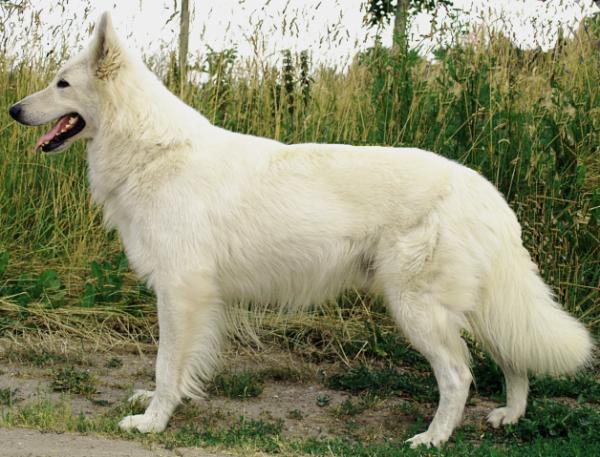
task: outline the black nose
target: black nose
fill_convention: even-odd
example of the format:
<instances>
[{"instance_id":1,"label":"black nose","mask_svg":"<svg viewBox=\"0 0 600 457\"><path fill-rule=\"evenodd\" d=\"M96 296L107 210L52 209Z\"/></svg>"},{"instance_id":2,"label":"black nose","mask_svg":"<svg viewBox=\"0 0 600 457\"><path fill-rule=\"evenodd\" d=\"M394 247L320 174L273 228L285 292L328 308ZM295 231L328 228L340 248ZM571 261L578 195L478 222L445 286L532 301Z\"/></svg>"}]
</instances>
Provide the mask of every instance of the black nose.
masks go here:
<instances>
[{"instance_id":1,"label":"black nose","mask_svg":"<svg viewBox=\"0 0 600 457\"><path fill-rule=\"evenodd\" d=\"M12 118L18 121L19 121L20 116L21 112L21 106L18 104L14 104L16 105L11 106L9 110L9 113Z\"/></svg>"}]
</instances>

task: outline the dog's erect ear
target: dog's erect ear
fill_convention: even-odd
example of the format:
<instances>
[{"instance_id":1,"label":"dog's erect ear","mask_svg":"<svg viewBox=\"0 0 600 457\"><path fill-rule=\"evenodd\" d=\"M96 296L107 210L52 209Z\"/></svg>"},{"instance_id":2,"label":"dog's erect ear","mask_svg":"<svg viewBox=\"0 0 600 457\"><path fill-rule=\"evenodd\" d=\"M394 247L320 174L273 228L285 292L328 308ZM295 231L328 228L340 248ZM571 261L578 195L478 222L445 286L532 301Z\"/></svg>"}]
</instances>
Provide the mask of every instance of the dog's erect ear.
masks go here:
<instances>
[{"instance_id":1,"label":"dog's erect ear","mask_svg":"<svg viewBox=\"0 0 600 457\"><path fill-rule=\"evenodd\" d=\"M102 80L108 80L113 78L123 64L123 54L120 42L113 27L111 17L109 12L104 12L95 27L94 31L94 35L91 46L90 62L95 75Z\"/></svg>"}]
</instances>

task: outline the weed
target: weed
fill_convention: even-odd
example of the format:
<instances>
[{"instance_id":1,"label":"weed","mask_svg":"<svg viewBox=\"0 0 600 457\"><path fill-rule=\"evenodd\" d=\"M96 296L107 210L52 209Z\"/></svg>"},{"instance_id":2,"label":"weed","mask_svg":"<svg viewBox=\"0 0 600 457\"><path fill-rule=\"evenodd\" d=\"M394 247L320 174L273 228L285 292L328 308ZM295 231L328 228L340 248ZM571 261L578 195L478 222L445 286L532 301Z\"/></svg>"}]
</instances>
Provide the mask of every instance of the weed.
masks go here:
<instances>
[{"instance_id":1,"label":"weed","mask_svg":"<svg viewBox=\"0 0 600 457\"><path fill-rule=\"evenodd\" d=\"M123 274L128 270L128 262L125 254L121 251L113 261L107 260L101 263L94 261L91 264L91 278L86 282L82 299L81 306L86 307L93 307L95 304L120 302L123 298L123 289L124 279Z\"/></svg>"},{"instance_id":2,"label":"weed","mask_svg":"<svg viewBox=\"0 0 600 457\"><path fill-rule=\"evenodd\" d=\"M347 398L333 411L334 415L339 417L346 416L354 416L361 413L365 410L353 402L351 398Z\"/></svg>"},{"instance_id":3,"label":"weed","mask_svg":"<svg viewBox=\"0 0 600 457\"><path fill-rule=\"evenodd\" d=\"M172 449L176 447L195 447L203 445L216 445L232 447L247 445L251 445L267 452L275 452L279 450L279 437L281 433L283 425L282 420L271 421L251 420L241 417L226 428L222 429L206 428L199 428L195 426L185 426L170 435L162 435L161 441L167 449Z\"/></svg>"},{"instance_id":4,"label":"weed","mask_svg":"<svg viewBox=\"0 0 600 457\"><path fill-rule=\"evenodd\" d=\"M6 282L4 286L0 288L1 295L11 296L14 301L24 308L22 312L26 315L27 313L25 309L28 305L34 302L39 302L44 304L49 307L57 308L65 304L66 290L55 270L49 269L37 274L26 273L19 276L16 279ZM4 261L0 257L0 264Z\"/></svg>"},{"instance_id":5,"label":"weed","mask_svg":"<svg viewBox=\"0 0 600 457\"><path fill-rule=\"evenodd\" d=\"M301 420L304 418L303 414L300 410L296 409L294 409L288 411L287 416L288 418L296 420Z\"/></svg>"},{"instance_id":6,"label":"weed","mask_svg":"<svg viewBox=\"0 0 600 457\"><path fill-rule=\"evenodd\" d=\"M576 399L580 402L600 403L600 383L596 380L594 372L582 372L572 377L553 378L545 377L539 377L531 380L531 394L534 396L557 397L568 397Z\"/></svg>"},{"instance_id":7,"label":"weed","mask_svg":"<svg viewBox=\"0 0 600 457\"><path fill-rule=\"evenodd\" d=\"M411 372L407 373L397 373L395 370L387 368L381 369L371 368L365 365L350 369L344 373L331 376L326 381L327 387L339 390L346 390L355 393L366 391L375 394L384 395L388 395L392 393L404 393L418 400L430 401L431 402L437 400L437 390L435 382L431 375L422 375Z\"/></svg>"},{"instance_id":8,"label":"weed","mask_svg":"<svg viewBox=\"0 0 600 457\"><path fill-rule=\"evenodd\" d=\"M525 441L531 441L538 438L567 438L573 436L581 437L596 443L600 446L600 440L598 433L600 426L600 412L587 407L575 407L549 400L538 401L534 400L529 407L525 416L514 426L507 428L505 433L511 436L517 437Z\"/></svg>"},{"instance_id":9,"label":"weed","mask_svg":"<svg viewBox=\"0 0 600 457\"><path fill-rule=\"evenodd\" d=\"M420 417L422 421L422 415L417 403L410 401L405 401L398 404L393 407L393 409L399 412L404 415L416 418Z\"/></svg>"},{"instance_id":10,"label":"weed","mask_svg":"<svg viewBox=\"0 0 600 457\"><path fill-rule=\"evenodd\" d=\"M270 367L259 370L256 374L260 378L265 381L270 380L278 382L297 382L303 379L303 375L297 370L293 368L289 367Z\"/></svg>"},{"instance_id":11,"label":"weed","mask_svg":"<svg viewBox=\"0 0 600 457\"><path fill-rule=\"evenodd\" d=\"M106 368L117 369L122 367L124 362L120 359L116 357L113 357L107 361L105 365Z\"/></svg>"},{"instance_id":12,"label":"weed","mask_svg":"<svg viewBox=\"0 0 600 457\"><path fill-rule=\"evenodd\" d=\"M381 325L380 319L378 320L370 314L363 320L365 340L342 341L342 351L349 357L354 358L360 354L370 359L383 359L391 361L395 363L401 363L419 369L427 369L429 365L425 358L416 351L409 347L406 342L400 335L399 331L394 328L390 330Z\"/></svg>"},{"instance_id":13,"label":"weed","mask_svg":"<svg viewBox=\"0 0 600 457\"><path fill-rule=\"evenodd\" d=\"M495 399L499 399L503 397L504 387L503 382L504 376L499 366L486 354L477 348L472 344L470 344L472 359L472 369L474 381L474 386L477 392L481 395L488 395Z\"/></svg>"},{"instance_id":14,"label":"weed","mask_svg":"<svg viewBox=\"0 0 600 457\"><path fill-rule=\"evenodd\" d=\"M214 390L217 394L224 395L230 398L239 398L244 399L258 396L262 393L264 386L262 378L254 373L250 372L244 372L238 373L226 372L218 375L214 378L212 385Z\"/></svg>"},{"instance_id":15,"label":"weed","mask_svg":"<svg viewBox=\"0 0 600 457\"><path fill-rule=\"evenodd\" d=\"M53 379L52 380L51 386L54 391L65 392L86 395L90 395L96 392L96 379L87 371L78 370L73 367L66 367L52 370L51 374Z\"/></svg>"},{"instance_id":16,"label":"weed","mask_svg":"<svg viewBox=\"0 0 600 457\"><path fill-rule=\"evenodd\" d=\"M15 402L19 401L17 394L19 389L4 388L0 388L0 406L12 406Z\"/></svg>"},{"instance_id":17,"label":"weed","mask_svg":"<svg viewBox=\"0 0 600 457\"><path fill-rule=\"evenodd\" d=\"M12 351L8 352L8 359L12 361L17 361L21 363L29 363L39 367L44 367L50 365L55 365L69 362L72 363L82 364L81 360L74 356L68 357L65 355L55 352L43 349L26 348L22 350Z\"/></svg>"},{"instance_id":18,"label":"weed","mask_svg":"<svg viewBox=\"0 0 600 457\"><path fill-rule=\"evenodd\" d=\"M342 402L333 412L334 415L338 417L351 416L356 416L367 410L373 408L380 401L379 397L368 392L365 394L360 396L353 401L353 399L349 397Z\"/></svg>"},{"instance_id":19,"label":"weed","mask_svg":"<svg viewBox=\"0 0 600 457\"><path fill-rule=\"evenodd\" d=\"M331 401L331 396L327 394L319 394L318 396L317 394L316 402L317 406L321 407L325 407L329 405Z\"/></svg>"}]
</instances>

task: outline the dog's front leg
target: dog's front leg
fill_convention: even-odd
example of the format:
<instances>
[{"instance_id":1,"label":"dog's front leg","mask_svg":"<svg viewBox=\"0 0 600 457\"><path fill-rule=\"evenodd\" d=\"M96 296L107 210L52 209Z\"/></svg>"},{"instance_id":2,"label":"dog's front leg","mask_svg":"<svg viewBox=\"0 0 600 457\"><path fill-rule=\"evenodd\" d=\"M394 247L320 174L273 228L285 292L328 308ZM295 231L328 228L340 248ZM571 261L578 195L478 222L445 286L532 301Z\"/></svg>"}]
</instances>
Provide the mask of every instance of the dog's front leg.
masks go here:
<instances>
[{"instance_id":1,"label":"dog's front leg","mask_svg":"<svg viewBox=\"0 0 600 457\"><path fill-rule=\"evenodd\" d=\"M177 311L178 305L170 303L166 294L158 294L158 300L157 304L159 323L159 344L156 365L156 388L155 392L145 391L138 391L131 397L130 401L151 399L144 414L127 416L118 424L122 430L137 430L141 432L158 432L164 430L174 409L180 401L179 382L182 353L181 349L181 336L178 331L180 316Z\"/></svg>"},{"instance_id":2,"label":"dog's front leg","mask_svg":"<svg viewBox=\"0 0 600 457\"><path fill-rule=\"evenodd\" d=\"M223 308L215 288L211 281L199 274L195 273L169 290L157 290L159 327L159 345L156 366L156 388L155 392L137 391L131 400L150 399L150 403L144 414L127 416L118 424L122 430L137 430L141 432L159 432L165 429L170 417L183 395L196 396L202 393L202 384L210 378L219 353L223 326Z\"/></svg>"}]
</instances>

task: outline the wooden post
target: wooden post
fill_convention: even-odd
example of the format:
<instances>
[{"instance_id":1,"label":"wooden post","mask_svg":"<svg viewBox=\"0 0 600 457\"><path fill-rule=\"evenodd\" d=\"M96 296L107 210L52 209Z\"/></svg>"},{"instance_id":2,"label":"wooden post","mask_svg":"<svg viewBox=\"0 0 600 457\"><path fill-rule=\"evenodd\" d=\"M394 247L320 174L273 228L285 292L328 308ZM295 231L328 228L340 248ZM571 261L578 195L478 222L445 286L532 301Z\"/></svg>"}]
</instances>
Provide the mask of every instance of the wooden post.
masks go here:
<instances>
[{"instance_id":1,"label":"wooden post","mask_svg":"<svg viewBox=\"0 0 600 457\"><path fill-rule=\"evenodd\" d=\"M184 98L184 92L187 81L187 70L188 66L187 62L189 42L189 4L188 0L181 0L180 23L179 50L180 87L180 97Z\"/></svg>"}]
</instances>

